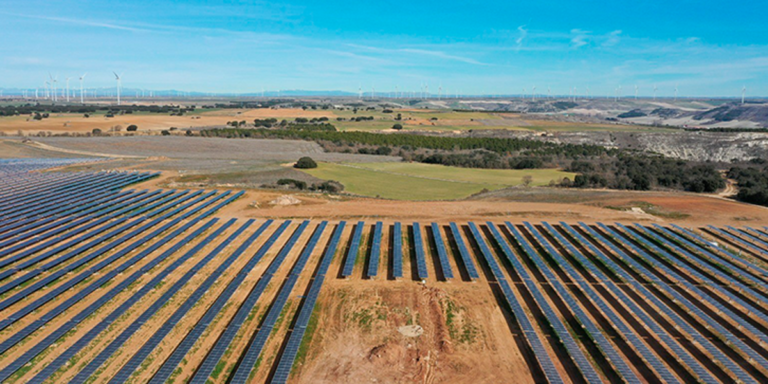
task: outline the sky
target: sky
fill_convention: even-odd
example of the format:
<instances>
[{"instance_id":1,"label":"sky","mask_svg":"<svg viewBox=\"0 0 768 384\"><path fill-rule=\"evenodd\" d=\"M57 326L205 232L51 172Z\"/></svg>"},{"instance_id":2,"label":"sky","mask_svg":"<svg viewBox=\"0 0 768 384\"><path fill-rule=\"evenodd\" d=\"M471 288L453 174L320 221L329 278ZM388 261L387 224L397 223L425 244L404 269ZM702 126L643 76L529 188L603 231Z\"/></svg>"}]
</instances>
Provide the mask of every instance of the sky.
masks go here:
<instances>
[{"instance_id":1,"label":"sky","mask_svg":"<svg viewBox=\"0 0 768 384\"><path fill-rule=\"evenodd\" d=\"M567 94L575 88L575 94L615 95L652 95L655 86L659 96L672 96L677 85L681 97L738 97L746 85L748 96L768 96L768 1L723 2L710 0L578 1L496 1L470 2L450 0L400 1L210 1L188 0L162 1L138 0L109 1L85 0L0 0L0 88L42 88L50 73L63 85L68 76L74 88L78 77L87 72L85 87L111 87L116 83L112 71L122 74L123 88L166 89L219 93L244 93L277 90L332 90L372 92L417 91L426 85L432 94L507 94L538 93Z\"/></svg>"}]
</instances>

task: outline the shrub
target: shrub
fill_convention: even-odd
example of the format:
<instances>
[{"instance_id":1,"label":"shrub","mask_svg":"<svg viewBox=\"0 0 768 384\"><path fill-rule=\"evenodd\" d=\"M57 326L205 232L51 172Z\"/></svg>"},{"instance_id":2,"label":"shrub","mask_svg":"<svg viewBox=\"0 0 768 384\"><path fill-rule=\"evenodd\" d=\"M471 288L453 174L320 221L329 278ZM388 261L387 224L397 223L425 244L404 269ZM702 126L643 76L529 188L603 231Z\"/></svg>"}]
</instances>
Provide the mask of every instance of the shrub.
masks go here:
<instances>
[{"instance_id":1,"label":"shrub","mask_svg":"<svg viewBox=\"0 0 768 384\"><path fill-rule=\"evenodd\" d=\"M138 128L137 126L132 124L133 125L129 125L126 130L129 132L136 132Z\"/></svg>"},{"instance_id":2,"label":"shrub","mask_svg":"<svg viewBox=\"0 0 768 384\"><path fill-rule=\"evenodd\" d=\"M171 133L167 130L162 130L161 133L164 136L169 136Z\"/></svg>"},{"instance_id":3,"label":"shrub","mask_svg":"<svg viewBox=\"0 0 768 384\"><path fill-rule=\"evenodd\" d=\"M100 135L102 134L102 130L98 128L94 128L93 130L92 128L92 134L95 135Z\"/></svg>"},{"instance_id":4,"label":"shrub","mask_svg":"<svg viewBox=\"0 0 768 384\"><path fill-rule=\"evenodd\" d=\"M402 130L403 128L403 126L401 124L397 123L393 125L392 129L397 130Z\"/></svg>"},{"instance_id":5,"label":"shrub","mask_svg":"<svg viewBox=\"0 0 768 384\"><path fill-rule=\"evenodd\" d=\"M309 157L303 157L298 160L294 166L295 168L302 169L308 169L317 168L317 164L314 160Z\"/></svg>"},{"instance_id":6,"label":"shrub","mask_svg":"<svg viewBox=\"0 0 768 384\"><path fill-rule=\"evenodd\" d=\"M279 179L277 183L279 185L289 185L300 190L304 190L308 187L307 186L306 182L298 180L293 179L289 179L285 178L287 179Z\"/></svg>"}]
</instances>

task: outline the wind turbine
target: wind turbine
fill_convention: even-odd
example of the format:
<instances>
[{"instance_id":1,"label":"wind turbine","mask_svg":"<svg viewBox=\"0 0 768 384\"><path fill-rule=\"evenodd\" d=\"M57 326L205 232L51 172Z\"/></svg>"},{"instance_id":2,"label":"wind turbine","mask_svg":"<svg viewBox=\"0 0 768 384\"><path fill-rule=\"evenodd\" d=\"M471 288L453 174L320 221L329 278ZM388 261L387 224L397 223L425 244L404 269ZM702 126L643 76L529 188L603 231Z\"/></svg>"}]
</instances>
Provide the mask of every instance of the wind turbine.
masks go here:
<instances>
[{"instance_id":1,"label":"wind turbine","mask_svg":"<svg viewBox=\"0 0 768 384\"><path fill-rule=\"evenodd\" d=\"M586 98L589 99L590 97L590 90L588 86L586 88Z\"/></svg>"},{"instance_id":2,"label":"wind turbine","mask_svg":"<svg viewBox=\"0 0 768 384\"><path fill-rule=\"evenodd\" d=\"M745 98L746 90L746 86L743 86L742 91L742 98L741 103L742 105L745 104Z\"/></svg>"},{"instance_id":3,"label":"wind turbine","mask_svg":"<svg viewBox=\"0 0 768 384\"><path fill-rule=\"evenodd\" d=\"M635 85L635 100L637 100L638 96L638 85Z\"/></svg>"},{"instance_id":4,"label":"wind turbine","mask_svg":"<svg viewBox=\"0 0 768 384\"><path fill-rule=\"evenodd\" d=\"M66 100L68 104L70 100L70 93L69 82L71 78L72 77L67 77L66 80Z\"/></svg>"},{"instance_id":5,"label":"wind turbine","mask_svg":"<svg viewBox=\"0 0 768 384\"><path fill-rule=\"evenodd\" d=\"M121 76L117 74L117 73L113 71L114 76L115 74L117 85L117 104L119 107L120 103L120 98L121 80Z\"/></svg>"},{"instance_id":6,"label":"wind turbine","mask_svg":"<svg viewBox=\"0 0 768 384\"><path fill-rule=\"evenodd\" d=\"M653 99L655 102L657 95L657 89L658 89L656 85L654 85L653 92Z\"/></svg>"},{"instance_id":7,"label":"wind turbine","mask_svg":"<svg viewBox=\"0 0 768 384\"><path fill-rule=\"evenodd\" d=\"M535 101L536 91L536 86L533 86L532 89L532 101L536 102Z\"/></svg>"},{"instance_id":8,"label":"wind turbine","mask_svg":"<svg viewBox=\"0 0 768 384\"><path fill-rule=\"evenodd\" d=\"M49 73L49 77L51 81L52 93L52 99L55 103L57 100L57 96L56 91L57 93L56 85L57 81L57 77L55 78Z\"/></svg>"},{"instance_id":9,"label":"wind turbine","mask_svg":"<svg viewBox=\"0 0 768 384\"><path fill-rule=\"evenodd\" d=\"M358 93L358 99L360 100L362 99L362 95L363 95L361 86L359 86Z\"/></svg>"},{"instance_id":10,"label":"wind turbine","mask_svg":"<svg viewBox=\"0 0 768 384\"><path fill-rule=\"evenodd\" d=\"M548 85L547 90L547 98L551 98L551 89Z\"/></svg>"},{"instance_id":11,"label":"wind turbine","mask_svg":"<svg viewBox=\"0 0 768 384\"><path fill-rule=\"evenodd\" d=\"M674 101L677 101L678 95L678 86L676 83L674 90Z\"/></svg>"}]
</instances>

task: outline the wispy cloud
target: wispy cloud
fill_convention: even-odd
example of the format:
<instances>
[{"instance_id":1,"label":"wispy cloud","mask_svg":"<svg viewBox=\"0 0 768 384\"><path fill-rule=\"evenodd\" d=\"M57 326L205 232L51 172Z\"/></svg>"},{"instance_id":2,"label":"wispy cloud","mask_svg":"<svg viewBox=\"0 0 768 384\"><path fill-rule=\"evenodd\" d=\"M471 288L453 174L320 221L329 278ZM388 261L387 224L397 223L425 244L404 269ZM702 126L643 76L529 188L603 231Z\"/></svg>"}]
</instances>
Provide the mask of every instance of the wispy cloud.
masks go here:
<instances>
[{"instance_id":1,"label":"wispy cloud","mask_svg":"<svg viewBox=\"0 0 768 384\"><path fill-rule=\"evenodd\" d=\"M99 22L81 19L33 15L17 14L7 13L1 12L4 14L10 16L26 18L59 22L77 25L94 27L134 32L150 32L150 29L139 28L104 22Z\"/></svg>"},{"instance_id":2,"label":"wispy cloud","mask_svg":"<svg viewBox=\"0 0 768 384\"><path fill-rule=\"evenodd\" d=\"M584 46L588 44L588 38L590 32L579 29L571 29L571 46L576 49Z\"/></svg>"},{"instance_id":3,"label":"wispy cloud","mask_svg":"<svg viewBox=\"0 0 768 384\"><path fill-rule=\"evenodd\" d=\"M622 31L620 30L616 30L609 33L605 36L605 40L602 45L604 47L611 47L616 45L620 42L621 38Z\"/></svg>"},{"instance_id":4,"label":"wispy cloud","mask_svg":"<svg viewBox=\"0 0 768 384\"><path fill-rule=\"evenodd\" d=\"M517 29L519 33L519 37L515 41L517 46L521 46L528 34L528 31L523 24L517 28Z\"/></svg>"}]
</instances>

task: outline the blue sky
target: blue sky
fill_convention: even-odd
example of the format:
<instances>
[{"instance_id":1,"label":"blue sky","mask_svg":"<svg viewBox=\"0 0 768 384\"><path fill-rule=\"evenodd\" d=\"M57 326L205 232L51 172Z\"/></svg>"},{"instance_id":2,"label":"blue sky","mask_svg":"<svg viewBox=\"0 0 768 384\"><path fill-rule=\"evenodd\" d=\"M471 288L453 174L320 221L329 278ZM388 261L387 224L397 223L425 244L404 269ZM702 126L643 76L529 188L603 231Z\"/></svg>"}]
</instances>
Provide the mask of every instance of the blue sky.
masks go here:
<instances>
[{"instance_id":1,"label":"blue sky","mask_svg":"<svg viewBox=\"0 0 768 384\"><path fill-rule=\"evenodd\" d=\"M114 86L112 71L123 73L124 88L169 89L209 92L251 92L283 89L364 91L417 90L425 83L434 94L441 85L445 93L480 94L518 94L535 86L538 93L567 94L570 86L581 93L612 95L620 85L622 94L632 95L637 84L641 95L650 95L655 84L661 97L671 95L677 83L683 96L737 96L745 85L749 96L768 96L768 1L728 2L717 1L487 1L483 2L433 1L234 1L82 1L0 0L0 87L41 88L50 71L61 79L87 73L86 87Z\"/></svg>"}]
</instances>

